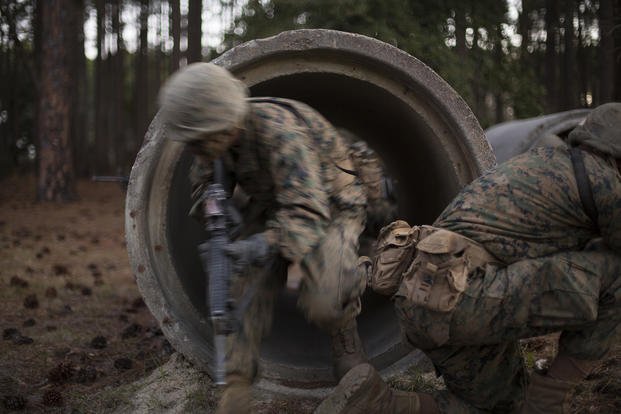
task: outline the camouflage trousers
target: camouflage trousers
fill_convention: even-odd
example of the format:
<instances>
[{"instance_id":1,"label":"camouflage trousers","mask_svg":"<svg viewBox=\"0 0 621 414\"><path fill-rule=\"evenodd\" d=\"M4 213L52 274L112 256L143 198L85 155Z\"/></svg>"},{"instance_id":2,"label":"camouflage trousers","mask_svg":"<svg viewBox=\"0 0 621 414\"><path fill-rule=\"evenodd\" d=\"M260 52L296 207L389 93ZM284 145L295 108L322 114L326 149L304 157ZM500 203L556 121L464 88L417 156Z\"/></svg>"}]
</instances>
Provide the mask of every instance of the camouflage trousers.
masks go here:
<instances>
[{"instance_id":1,"label":"camouflage trousers","mask_svg":"<svg viewBox=\"0 0 621 414\"><path fill-rule=\"evenodd\" d=\"M364 228L365 213L363 208L339 213L331 223L321 244L306 256L300 264L302 276L298 290L298 307L303 313L308 321L327 331L334 329L356 317L360 311L360 298L367 282L357 274L356 267L358 259L358 239ZM250 299L241 318L241 328L239 332L229 336L227 346L227 374L235 374L251 380L256 378L261 340L271 329L275 302L286 283L289 263L282 259L277 259L269 266L254 269L250 275L236 279L232 287L234 297L238 298L238 303L243 302L246 297Z\"/></svg>"},{"instance_id":2,"label":"camouflage trousers","mask_svg":"<svg viewBox=\"0 0 621 414\"><path fill-rule=\"evenodd\" d=\"M490 266L471 275L467 288L454 310L444 313L430 311L414 305L403 297L396 297L396 306L404 335L410 344L426 352L445 381L448 391L438 393L435 398L443 413L512 412L520 406L528 381L517 340L560 331L559 352L578 359L597 360L605 355L621 333L621 257L606 251L582 251L561 253L537 259L522 260L505 267ZM436 343L434 329L448 329L448 338L441 343Z\"/></svg>"}]
</instances>

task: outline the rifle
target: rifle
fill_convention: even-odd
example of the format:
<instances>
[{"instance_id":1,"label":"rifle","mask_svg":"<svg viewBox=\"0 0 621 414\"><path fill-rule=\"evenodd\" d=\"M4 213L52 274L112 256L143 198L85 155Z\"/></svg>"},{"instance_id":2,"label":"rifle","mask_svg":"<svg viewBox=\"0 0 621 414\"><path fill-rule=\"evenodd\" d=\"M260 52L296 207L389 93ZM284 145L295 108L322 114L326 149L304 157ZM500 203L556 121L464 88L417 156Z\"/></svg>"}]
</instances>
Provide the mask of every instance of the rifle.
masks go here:
<instances>
[{"instance_id":1,"label":"rifle","mask_svg":"<svg viewBox=\"0 0 621 414\"><path fill-rule=\"evenodd\" d=\"M225 385L225 367L226 337L234 331L233 301L230 295L230 288L231 262L224 249L230 242L228 227L235 219L231 217L224 181L223 165L221 160L215 160L214 165L213 183L208 186L202 205L208 239L199 245L199 251L203 268L208 277L207 294L210 316L213 327L214 355L213 366L214 380L217 385Z\"/></svg>"}]
</instances>

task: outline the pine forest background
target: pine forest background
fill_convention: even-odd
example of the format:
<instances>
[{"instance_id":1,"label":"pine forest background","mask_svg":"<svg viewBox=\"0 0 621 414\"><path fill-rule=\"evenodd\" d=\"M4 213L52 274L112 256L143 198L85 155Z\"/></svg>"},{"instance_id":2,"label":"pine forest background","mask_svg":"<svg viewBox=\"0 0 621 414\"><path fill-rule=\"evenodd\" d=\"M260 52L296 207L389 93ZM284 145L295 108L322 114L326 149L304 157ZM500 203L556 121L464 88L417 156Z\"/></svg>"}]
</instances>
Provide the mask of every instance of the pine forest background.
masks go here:
<instances>
[{"instance_id":1,"label":"pine forest background","mask_svg":"<svg viewBox=\"0 0 621 414\"><path fill-rule=\"evenodd\" d=\"M464 97L484 127L510 119L530 117L574 108L595 106L608 101L621 101L621 0L202 0L0 0L0 175L37 171L37 198L64 201L75 197L74 178L102 174L128 174L147 127L156 111L157 90L170 73L189 62L208 60L243 41L269 36L285 30L303 28L326 28L365 34L397 46L431 66Z\"/></svg>"}]
</instances>

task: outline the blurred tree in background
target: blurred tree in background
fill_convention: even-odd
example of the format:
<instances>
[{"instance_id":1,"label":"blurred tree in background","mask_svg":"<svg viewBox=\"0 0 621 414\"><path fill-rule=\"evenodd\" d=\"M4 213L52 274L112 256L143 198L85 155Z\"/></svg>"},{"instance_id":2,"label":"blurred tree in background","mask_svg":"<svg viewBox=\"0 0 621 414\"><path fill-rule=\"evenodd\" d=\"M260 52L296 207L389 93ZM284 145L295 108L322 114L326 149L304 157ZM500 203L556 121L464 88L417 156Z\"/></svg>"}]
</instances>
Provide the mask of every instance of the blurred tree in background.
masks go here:
<instances>
[{"instance_id":1,"label":"blurred tree in background","mask_svg":"<svg viewBox=\"0 0 621 414\"><path fill-rule=\"evenodd\" d=\"M37 199L49 201L69 201L75 198L74 169L71 144L72 123L75 119L74 114L77 109L77 95L72 87L78 74L78 68L75 49L78 45L76 34L81 26L82 0L50 0L36 4L36 18L39 19L34 40L41 45L36 76L38 89L37 121L36 126L39 161L39 171L37 183Z\"/></svg>"},{"instance_id":2,"label":"blurred tree in background","mask_svg":"<svg viewBox=\"0 0 621 414\"><path fill-rule=\"evenodd\" d=\"M68 119L62 152L69 161L62 161L69 190L73 175L127 174L155 111L158 88L170 73L190 61L207 60L244 41L273 35L285 30L304 28L326 28L365 34L402 48L434 69L466 99L484 127L501 121L621 100L621 0L353 0L0 0L0 127L0 175L32 169L48 160L46 144L59 130L44 120ZM63 84L51 73L54 59L65 64L70 86L52 92L44 85ZM50 13L61 3L63 30L49 31ZM46 118L41 112L60 99L68 104L65 110L56 109L59 118ZM41 178L47 172L39 169Z\"/></svg>"},{"instance_id":3,"label":"blurred tree in background","mask_svg":"<svg viewBox=\"0 0 621 414\"><path fill-rule=\"evenodd\" d=\"M390 43L417 57L435 70L465 98L484 127L513 118L523 118L572 108L593 106L612 100L621 100L621 85L618 81L621 70L621 0L584 1L578 0L524 0L515 2L462 0L276 0L267 1L249 0L225 40L227 48L246 40L273 35L283 30L303 28L325 28L361 33ZM600 35L600 26L605 24L606 35Z\"/></svg>"}]
</instances>

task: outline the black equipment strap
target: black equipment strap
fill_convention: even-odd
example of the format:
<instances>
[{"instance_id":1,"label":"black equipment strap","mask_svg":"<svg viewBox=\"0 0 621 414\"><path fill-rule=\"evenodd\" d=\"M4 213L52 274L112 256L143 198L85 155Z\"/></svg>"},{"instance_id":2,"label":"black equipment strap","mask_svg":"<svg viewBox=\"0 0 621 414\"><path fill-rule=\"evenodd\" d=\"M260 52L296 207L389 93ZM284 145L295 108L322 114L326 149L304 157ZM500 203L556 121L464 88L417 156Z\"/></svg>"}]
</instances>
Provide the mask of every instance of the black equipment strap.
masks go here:
<instances>
[{"instance_id":1,"label":"black equipment strap","mask_svg":"<svg viewBox=\"0 0 621 414\"><path fill-rule=\"evenodd\" d=\"M213 182L221 185L226 190L228 190L226 186L226 174L223 162L221 158L219 158L213 161Z\"/></svg>"},{"instance_id":2,"label":"black equipment strap","mask_svg":"<svg viewBox=\"0 0 621 414\"><path fill-rule=\"evenodd\" d=\"M254 103L271 103L283 107L287 109L291 112L299 119L306 124L310 131L313 132L311 126L310 122L300 112L294 105L281 98L259 97L248 98L248 100Z\"/></svg>"},{"instance_id":3,"label":"black equipment strap","mask_svg":"<svg viewBox=\"0 0 621 414\"><path fill-rule=\"evenodd\" d=\"M571 161L573 166L580 198L585 211L595 226L598 227L598 213L594 199L592 189L584 163L583 151L577 147L572 147L569 151Z\"/></svg>"}]
</instances>

